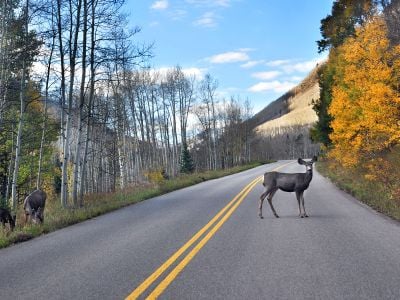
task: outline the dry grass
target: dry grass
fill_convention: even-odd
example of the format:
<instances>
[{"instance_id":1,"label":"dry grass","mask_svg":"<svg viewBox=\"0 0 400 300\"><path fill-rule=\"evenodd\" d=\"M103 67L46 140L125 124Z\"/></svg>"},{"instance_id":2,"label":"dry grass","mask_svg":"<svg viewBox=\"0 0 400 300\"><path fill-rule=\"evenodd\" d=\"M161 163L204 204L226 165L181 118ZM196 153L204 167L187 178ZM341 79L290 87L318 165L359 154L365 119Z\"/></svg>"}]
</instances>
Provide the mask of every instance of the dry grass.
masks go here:
<instances>
[{"instance_id":1,"label":"dry grass","mask_svg":"<svg viewBox=\"0 0 400 300\"><path fill-rule=\"evenodd\" d=\"M160 195L208 180L225 176L236 173L262 165L263 163L258 162L250 164L236 167L229 169L196 173L188 175L184 175L170 180L166 180L159 184L147 184L139 186L135 186L119 192L104 194L89 195L85 199L85 207L79 208L63 209L60 205L58 200L48 201L45 212L45 221L43 225L25 225L23 212L20 209L17 219L17 225L13 233L8 232L10 231L0 229L0 248L6 247L12 244L22 242L43 234L45 234L70 225L84 221L128 205L132 204Z\"/></svg>"},{"instance_id":2,"label":"dry grass","mask_svg":"<svg viewBox=\"0 0 400 300\"><path fill-rule=\"evenodd\" d=\"M311 101L319 99L319 87L318 74L321 64L313 69L303 81L299 84L268 105L248 121L255 128L257 127L258 131L278 126L288 126L308 124L315 122L317 118L316 114L312 109Z\"/></svg>"},{"instance_id":3,"label":"dry grass","mask_svg":"<svg viewBox=\"0 0 400 300\"><path fill-rule=\"evenodd\" d=\"M312 108L312 100L319 99L319 87L316 83L312 88L298 95L293 98L289 99L289 112L285 114L280 117L266 122L256 127L256 132L264 134L274 130L275 128L282 127L287 127L301 125L306 125L311 124L317 121L317 116L315 112Z\"/></svg>"},{"instance_id":4,"label":"dry grass","mask_svg":"<svg viewBox=\"0 0 400 300\"><path fill-rule=\"evenodd\" d=\"M367 180L362 172L358 169L349 170L331 162L327 161L322 161L317 163L317 168L320 173L331 180L340 188L371 207L377 211L382 213L396 220L400 220L400 202L393 200L392 191L387 189L384 184L376 181Z\"/></svg>"}]
</instances>

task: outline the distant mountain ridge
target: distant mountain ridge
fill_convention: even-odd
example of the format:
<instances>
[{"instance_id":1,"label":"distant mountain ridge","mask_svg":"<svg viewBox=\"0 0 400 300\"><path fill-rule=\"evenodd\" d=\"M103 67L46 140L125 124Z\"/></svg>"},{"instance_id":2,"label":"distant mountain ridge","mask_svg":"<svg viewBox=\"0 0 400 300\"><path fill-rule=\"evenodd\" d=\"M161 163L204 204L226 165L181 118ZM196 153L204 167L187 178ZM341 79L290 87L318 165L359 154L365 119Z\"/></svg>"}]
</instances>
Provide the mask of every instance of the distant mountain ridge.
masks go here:
<instances>
[{"instance_id":1,"label":"distant mountain ridge","mask_svg":"<svg viewBox=\"0 0 400 300\"><path fill-rule=\"evenodd\" d=\"M318 72L322 65L320 64L313 69L301 83L287 92L276 100L271 103L252 117L249 121L251 125L257 133L266 134L279 127L302 126L307 126L317 121L317 116L315 112L312 108L312 102L319 99L319 94L320 92L318 80Z\"/></svg>"}]
</instances>

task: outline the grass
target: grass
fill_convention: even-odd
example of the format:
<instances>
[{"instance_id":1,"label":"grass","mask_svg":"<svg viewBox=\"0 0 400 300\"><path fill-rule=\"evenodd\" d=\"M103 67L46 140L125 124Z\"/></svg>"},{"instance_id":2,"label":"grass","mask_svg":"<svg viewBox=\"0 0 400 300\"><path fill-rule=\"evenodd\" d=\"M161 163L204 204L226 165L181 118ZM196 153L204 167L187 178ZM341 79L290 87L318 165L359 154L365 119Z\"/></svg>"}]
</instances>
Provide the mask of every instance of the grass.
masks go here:
<instances>
[{"instance_id":1,"label":"grass","mask_svg":"<svg viewBox=\"0 0 400 300\"><path fill-rule=\"evenodd\" d=\"M59 201L48 201L46 204L45 217L45 221L43 225L29 225L23 226L24 222L24 216L21 208L17 217L17 225L14 231L0 230L0 249L13 244L26 241L33 238L95 217L120 208L135 203L176 190L209 180L229 175L247 170L270 162L256 162L253 163L228 169L202 172L180 176L170 180L166 180L158 184L145 184L129 188L123 191L113 193L89 195L85 198L85 206L81 208L62 209Z\"/></svg>"},{"instance_id":2,"label":"grass","mask_svg":"<svg viewBox=\"0 0 400 300\"><path fill-rule=\"evenodd\" d=\"M400 201L396 201L391 195L390 190L385 187L383 183L366 179L362 173L356 169L352 170L344 169L344 168L325 160L318 162L316 166L318 171L323 175L327 177L341 189L347 192L362 202L373 208L373 209L390 217L396 220L400 221Z\"/></svg>"}]
</instances>

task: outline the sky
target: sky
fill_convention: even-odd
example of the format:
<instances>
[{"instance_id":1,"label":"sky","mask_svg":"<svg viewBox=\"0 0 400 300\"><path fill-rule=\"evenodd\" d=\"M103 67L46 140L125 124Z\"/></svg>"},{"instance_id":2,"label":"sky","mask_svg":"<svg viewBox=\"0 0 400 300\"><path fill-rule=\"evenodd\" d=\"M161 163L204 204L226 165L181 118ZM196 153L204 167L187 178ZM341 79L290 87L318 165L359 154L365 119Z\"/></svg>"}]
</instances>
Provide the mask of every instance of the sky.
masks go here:
<instances>
[{"instance_id":1,"label":"sky","mask_svg":"<svg viewBox=\"0 0 400 300\"><path fill-rule=\"evenodd\" d=\"M138 43L154 43L153 54L150 64L154 69L162 69L180 65L186 73L195 75L199 80L208 72L218 81L218 96L228 98L232 96L238 97L243 101L248 98L252 104L254 114L301 81L316 64L326 58L327 53L318 54L316 43L320 38L320 20L330 13L333 0L282 0L278 1L264 0L132 0L126 4L125 11L129 16L129 21L132 26L140 26L141 32L135 38Z\"/></svg>"}]
</instances>

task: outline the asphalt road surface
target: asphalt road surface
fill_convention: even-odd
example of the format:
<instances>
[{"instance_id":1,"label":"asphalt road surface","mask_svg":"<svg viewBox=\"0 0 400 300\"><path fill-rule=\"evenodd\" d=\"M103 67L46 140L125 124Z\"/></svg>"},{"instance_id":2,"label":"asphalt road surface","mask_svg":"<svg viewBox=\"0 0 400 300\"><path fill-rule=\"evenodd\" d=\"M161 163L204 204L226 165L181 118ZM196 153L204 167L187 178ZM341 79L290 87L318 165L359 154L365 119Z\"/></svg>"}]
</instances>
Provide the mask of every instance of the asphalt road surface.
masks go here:
<instances>
[{"instance_id":1,"label":"asphalt road surface","mask_svg":"<svg viewBox=\"0 0 400 300\"><path fill-rule=\"evenodd\" d=\"M294 194L278 191L274 198L274 206L281 218L275 219L266 201L264 205L264 220L257 217L258 198L264 189L260 183L247 185L266 172L281 166L281 172L304 172L306 168L294 162L280 161L237 174L206 182L161 196L5 249L0 250L0 299L115 299L157 297L161 299L400 299L400 225L368 208L337 188L316 172L305 197L306 210L310 217L302 219L298 217L298 206Z\"/></svg>"}]
</instances>

